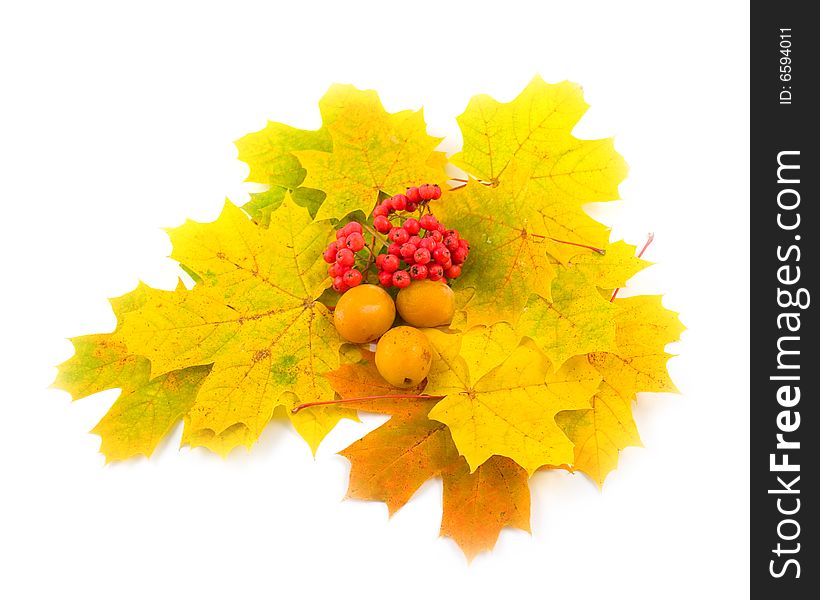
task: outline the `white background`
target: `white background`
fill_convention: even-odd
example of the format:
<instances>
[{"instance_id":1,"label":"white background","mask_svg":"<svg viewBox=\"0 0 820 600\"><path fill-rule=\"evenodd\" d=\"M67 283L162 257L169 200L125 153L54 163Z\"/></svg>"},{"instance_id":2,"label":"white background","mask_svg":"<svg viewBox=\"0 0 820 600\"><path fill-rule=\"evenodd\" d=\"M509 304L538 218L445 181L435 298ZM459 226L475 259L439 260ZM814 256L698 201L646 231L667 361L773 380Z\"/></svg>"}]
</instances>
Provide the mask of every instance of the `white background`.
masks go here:
<instances>
[{"instance_id":1,"label":"white background","mask_svg":"<svg viewBox=\"0 0 820 600\"><path fill-rule=\"evenodd\" d=\"M244 3L104 2L8 2L0 10L0 255L2 262L0 372L0 596L9 599L76 596L85 598L254 597L363 598L745 598L748 594L748 142L748 9L745 2L690 1L681 9L656 2L437 2ZM613 136L631 168L619 201L594 212L636 246L653 230L657 238L646 257L658 263L635 278L630 292L661 293L688 327L669 367L683 395L642 395L635 412L645 448L627 450L601 493L583 475L540 473L532 480L533 534L505 530L495 550L468 564L452 541L438 538L441 485L431 481L391 520L381 504L344 501L348 465L334 453L376 425L344 423L324 442L316 458L285 425L273 424L252 453L236 452L225 461L202 451L178 450L178 428L152 459L106 466L90 430L115 399L114 391L72 403L65 392L46 389L72 349L67 337L111 329L115 323L106 299L130 291L140 278L155 286L173 287L177 274L162 227L215 218L226 195L242 204L244 171L230 142L272 119L311 129L320 125L316 102L332 81L377 89L389 111L424 106L430 132L449 136L448 149L461 144L454 118L477 92L510 101L537 72L550 82L570 79L581 83L592 107L575 132L579 137Z\"/></svg>"}]
</instances>

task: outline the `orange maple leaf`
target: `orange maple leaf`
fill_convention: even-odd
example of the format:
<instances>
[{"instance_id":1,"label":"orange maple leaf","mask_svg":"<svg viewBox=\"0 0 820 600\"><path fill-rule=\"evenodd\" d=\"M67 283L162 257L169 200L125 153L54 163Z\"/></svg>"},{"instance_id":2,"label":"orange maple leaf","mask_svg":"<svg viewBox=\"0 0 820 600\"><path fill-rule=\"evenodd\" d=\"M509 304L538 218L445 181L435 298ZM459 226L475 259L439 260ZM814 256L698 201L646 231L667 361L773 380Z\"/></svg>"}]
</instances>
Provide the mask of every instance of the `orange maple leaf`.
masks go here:
<instances>
[{"instance_id":1,"label":"orange maple leaf","mask_svg":"<svg viewBox=\"0 0 820 600\"><path fill-rule=\"evenodd\" d=\"M349 408L392 415L390 420L341 452L351 463L348 498L380 501L386 504L391 515L405 505L424 482L437 476L443 479L443 508L441 535L452 538L470 560L482 551L492 549L502 529L509 525L529 532L530 499L527 472L513 461L504 457L494 456L471 473L467 462L458 452L446 425L427 418L427 414L438 399L420 396L414 400L374 396L387 396L396 391L407 393L384 382L375 369L372 353L363 351L361 361L343 365L326 376Z\"/></svg>"}]
</instances>

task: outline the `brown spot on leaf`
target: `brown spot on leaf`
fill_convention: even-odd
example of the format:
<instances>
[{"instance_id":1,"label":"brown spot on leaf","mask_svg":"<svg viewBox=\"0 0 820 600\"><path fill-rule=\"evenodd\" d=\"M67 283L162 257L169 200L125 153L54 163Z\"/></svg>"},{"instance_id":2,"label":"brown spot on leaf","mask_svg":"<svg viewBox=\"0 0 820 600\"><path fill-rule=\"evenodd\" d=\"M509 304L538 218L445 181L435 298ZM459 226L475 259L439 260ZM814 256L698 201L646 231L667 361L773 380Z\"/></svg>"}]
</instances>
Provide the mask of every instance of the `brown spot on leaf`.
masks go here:
<instances>
[{"instance_id":1,"label":"brown spot on leaf","mask_svg":"<svg viewBox=\"0 0 820 600\"><path fill-rule=\"evenodd\" d=\"M269 358L271 354L269 349L263 349L256 352L253 357L253 362L259 362Z\"/></svg>"}]
</instances>

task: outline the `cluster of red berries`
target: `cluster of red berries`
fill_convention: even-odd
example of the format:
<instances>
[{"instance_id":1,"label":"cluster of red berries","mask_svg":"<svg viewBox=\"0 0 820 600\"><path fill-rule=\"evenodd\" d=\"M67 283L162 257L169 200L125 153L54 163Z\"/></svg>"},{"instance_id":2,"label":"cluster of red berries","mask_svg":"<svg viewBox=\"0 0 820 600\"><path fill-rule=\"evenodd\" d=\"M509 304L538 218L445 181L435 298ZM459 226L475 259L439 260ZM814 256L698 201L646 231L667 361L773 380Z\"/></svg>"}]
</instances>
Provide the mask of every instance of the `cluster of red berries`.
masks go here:
<instances>
[{"instance_id":1,"label":"cluster of red berries","mask_svg":"<svg viewBox=\"0 0 820 600\"><path fill-rule=\"evenodd\" d=\"M426 214L417 219L409 216L400 226L391 226L387 233L391 243L386 254L381 254L376 257L379 282L385 287L395 286L399 288L407 287L414 280L430 279L434 281L458 278L461 273L461 266L469 254L469 244L465 239L461 239L457 230L449 230L431 214Z\"/></svg>"},{"instance_id":2,"label":"cluster of red berries","mask_svg":"<svg viewBox=\"0 0 820 600\"><path fill-rule=\"evenodd\" d=\"M391 213L399 211L411 212L415 212L419 207L424 205L431 200L435 200L441 198L441 188L436 184L424 184L420 186L408 188L405 194L399 194L385 200L376 207L373 212L374 217L373 224L375 229L381 233L388 233L392 227L388 217Z\"/></svg>"},{"instance_id":3,"label":"cluster of red berries","mask_svg":"<svg viewBox=\"0 0 820 600\"><path fill-rule=\"evenodd\" d=\"M342 293L352 287L358 286L362 281L363 277L362 272L355 268L356 254L365 249L366 245L362 234L363 230L360 223L353 221L345 225L336 232L336 241L330 243L323 255L325 262L329 263L328 273L333 279L333 290Z\"/></svg>"},{"instance_id":4,"label":"cluster of red berries","mask_svg":"<svg viewBox=\"0 0 820 600\"><path fill-rule=\"evenodd\" d=\"M390 219L391 214L397 212L412 212L425 208L428 202L442 197L439 185L425 184L420 186L408 188L405 194L398 194L381 202L373 211L373 228L379 233L386 234L390 242L386 252L375 257L379 283L385 287L405 288L414 280L430 279L434 281L458 278L461 273L461 266L469 254L469 245L456 230L449 230L430 213L424 214L418 218L408 217L397 227ZM369 251L368 269L375 252L366 246L362 224L354 221L347 224L336 231L336 241L330 243L322 256L329 265L328 272L333 279L333 289L340 293L359 285L364 279L363 272L356 268L357 253L364 250Z\"/></svg>"}]
</instances>

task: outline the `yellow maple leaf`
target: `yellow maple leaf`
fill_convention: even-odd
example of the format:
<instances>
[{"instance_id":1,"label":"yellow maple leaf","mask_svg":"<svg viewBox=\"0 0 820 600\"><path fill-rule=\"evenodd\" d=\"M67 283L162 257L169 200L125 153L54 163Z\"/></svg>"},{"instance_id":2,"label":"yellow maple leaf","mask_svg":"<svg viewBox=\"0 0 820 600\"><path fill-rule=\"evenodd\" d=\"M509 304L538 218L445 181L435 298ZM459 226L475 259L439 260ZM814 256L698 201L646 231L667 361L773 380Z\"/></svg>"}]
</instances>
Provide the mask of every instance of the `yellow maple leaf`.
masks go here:
<instances>
[{"instance_id":1,"label":"yellow maple leaf","mask_svg":"<svg viewBox=\"0 0 820 600\"><path fill-rule=\"evenodd\" d=\"M294 428L308 444L314 454L315 454L321 442L342 418L358 421L358 417L355 412L348 407L328 406L320 406L314 407L309 410L304 410L294 413L291 409L301 403L300 397L287 392L282 400L282 406L279 410L286 414Z\"/></svg>"},{"instance_id":2,"label":"yellow maple leaf","mask_svg":"<svg viewBox=\"0 0 820 600\"><path fill-rule=\"evenodd\" d=\"M588 360L601 374L602 382L593 399L593 406L589 409L560 412L555 420L575 445L573 468L586 473L601 487L606 477L617 465L619 451L629 446L640 446L641 442L632 414L632 403L637 392L675 392L676 388L669 377L666 364L671 355L664 351L666 344L677 341L683 328L676 314L662 306L660 296L638 296L616 299L613 305L617 310L615 321L617 349L612 352L597 352L589 354Z\"/></svg>"},{"instance_id":3,"label":"yellow maple leaf","mask_svg":"<svg viewBox=\"0 0 820 600\"><path fill-rule=\"evenodd\" d=\"M626 163L615 151L611 139L583 140L572 137L572 129L587 109L580 86L566 81L556 84L547 84L538 76L515 99L507 103L501 103L486 95L475 96L458 120L464 139L463 151L450 158L452 162L493 187L498 197L514 197L531 211L530 223L538 222L538 233L550 238L549 253L564 263L578 252L578 248L558 241L600 247L607 242L608 228L592 220L582 209L586 203L618 199L617 186L626 174Z\"/></svg>"},{"instance_id":4,"label":"yellow maple leaf","mask_svg":"<svg viewBox=\"0 0 820 600\"><path fill-rule=\"evenodd\" d=\"M624 399L631 401L638 392L677 392L665 366L672 355L665 352L664 348L667 344L678 340L684 328L679 319L678 314L663 307L661 296L636 296L626 298L617 298L613 303L618 310L614 318L617 350L613 352L594 352L589 355L589 361L602 375L605 382Z\"/></svg>"},{"instance_id":5,"label":"yellow maple leaf","mask_svg":"<svg viewBox=\"0 0 820 600\"><path fill-rule=\"evenodd\" d=\"M456 118L464 135L463 150L451 158L452 162L482 179L493 182L498 181L515 158L525 157L528 161L536 163L543 160L546 154L550 152L555 156L563 154L577 146L570 132L589 107L584 101L580 86L566 81L558 84L547 84L537 75L512 102L502 103L485 94L473 96L463 114Z\"/></svg>"},{"instance_id":6,"label":"yellow maple leaf","mask_svg":"<svg viewBox=\"0 0 820 600\"><path fill-rule=\"evenodd\" d=\"M218 434L210 429L204 429L192 430L190 419L186 414L184 421L183 433L180 446L188 446L192 448L203 447L225 458L235 448L242 446L249 450L255 442L256 438L244 423L236 423Z\"/></svg>"},{"instance_id":7,"label":"yellow maple leaf","mask_svg":"<svg viewBox=\"0 0 820 600\"><path fill-rule=\"evenodd\" d=\"M527 343L510 347L517 338L508 324L502 322L489 327L477 326L462 334L454 335L432 330L427 332L435 351L434 365L428 377L427 394L446 396L429 412L429 418L448 424L456 445L469 464L471 472L495 454L511 458L531 474L543 465L571 463L573 458L573 444L554 422L555 414L561 411L589 407L591 398L601 380L600 374L591 367L584 356L571 359L558 371L552 371L548 360L534 345ZM490 344L500 351L492 354L486 350Z\"/></svg>"},{"instance_id":8,"label":"yellow maple leaf","mask_svg":"<svg viewBox=\"0 0 820 600\"><path fill-rule=\"evenodd\" d=\"M433 151L442 139L427 135L422 111L403 111L391 114L384 109L376 93L372 90L362 91L350 85L333 85L320 102L323 124L332 139L332 152L309 150L294 152L307 172L303 186L323 190L328 196L317 211L316 219L340 219L357 210L369 215L376 203L380 193L391 195L404 192L407 187L427 182L443 182L447 177L443 170L444 154Z\"/></svg>"},{"instance_id":9,"label":"yellow maple leaf","mask_svg":"<svg viewBox=\"0 0 820 600\"><path fill-rule=\"evenodd\" d=\"M200 443L209 437L195 433L205 429L217 436L239 423L247 427L249 437L230 436L231 442L244 443L259 436L277 406L332 398L334 393L320 373L337 367L340 340L326 308L316 300L328 283L321 254L331 232L330 224L313 223L307 211L286 198L274 214L268 230L256 226L238 208L227 202L221 216L211 224L189 222L170 232L174 248L172 256L198 274L202 281L191 290L164 291L151 289L144 306L126 314L116 337L134 353L149 358L153 376L193 365L212 364L211 372L202 385L187 416L191 434L185 440ZM306 430L312 447L328 430L318 431L316 419ZM326 408L325 427L335 422L331 415L347 416L351 413L340 408Z\"/></svg>"},{"instance_id":10,"label":"yellow maple leaf","mask_svg":"<svg viewBox=\"0 0 820 600\"><path fill-rule=\"evenodd\" d=\"M575 445L574 452L573 468L585 472L601 487L607 475L617 467L619 451L629 446L641 446L641 441L632 414L630 401L620 398L608 384L603 383L594 395L592 408L586 409L560 412L556 417L557 423Z\"/></svg>"},{"instance_id":11,"label":"yellow maple leaf","mask_svg":"<svg viewBox=\"0 0 820 600\"><path fill-rule=\"evenodd\" d=\"M631 277L652 263L636 256L636 247L625 242L620 241L603 246L604 254L594 253L584 253L574 256L570 265L575 271L584 275L589 282L600 288L607 290L624 287Z\"/></svg>"}]
</instances>

